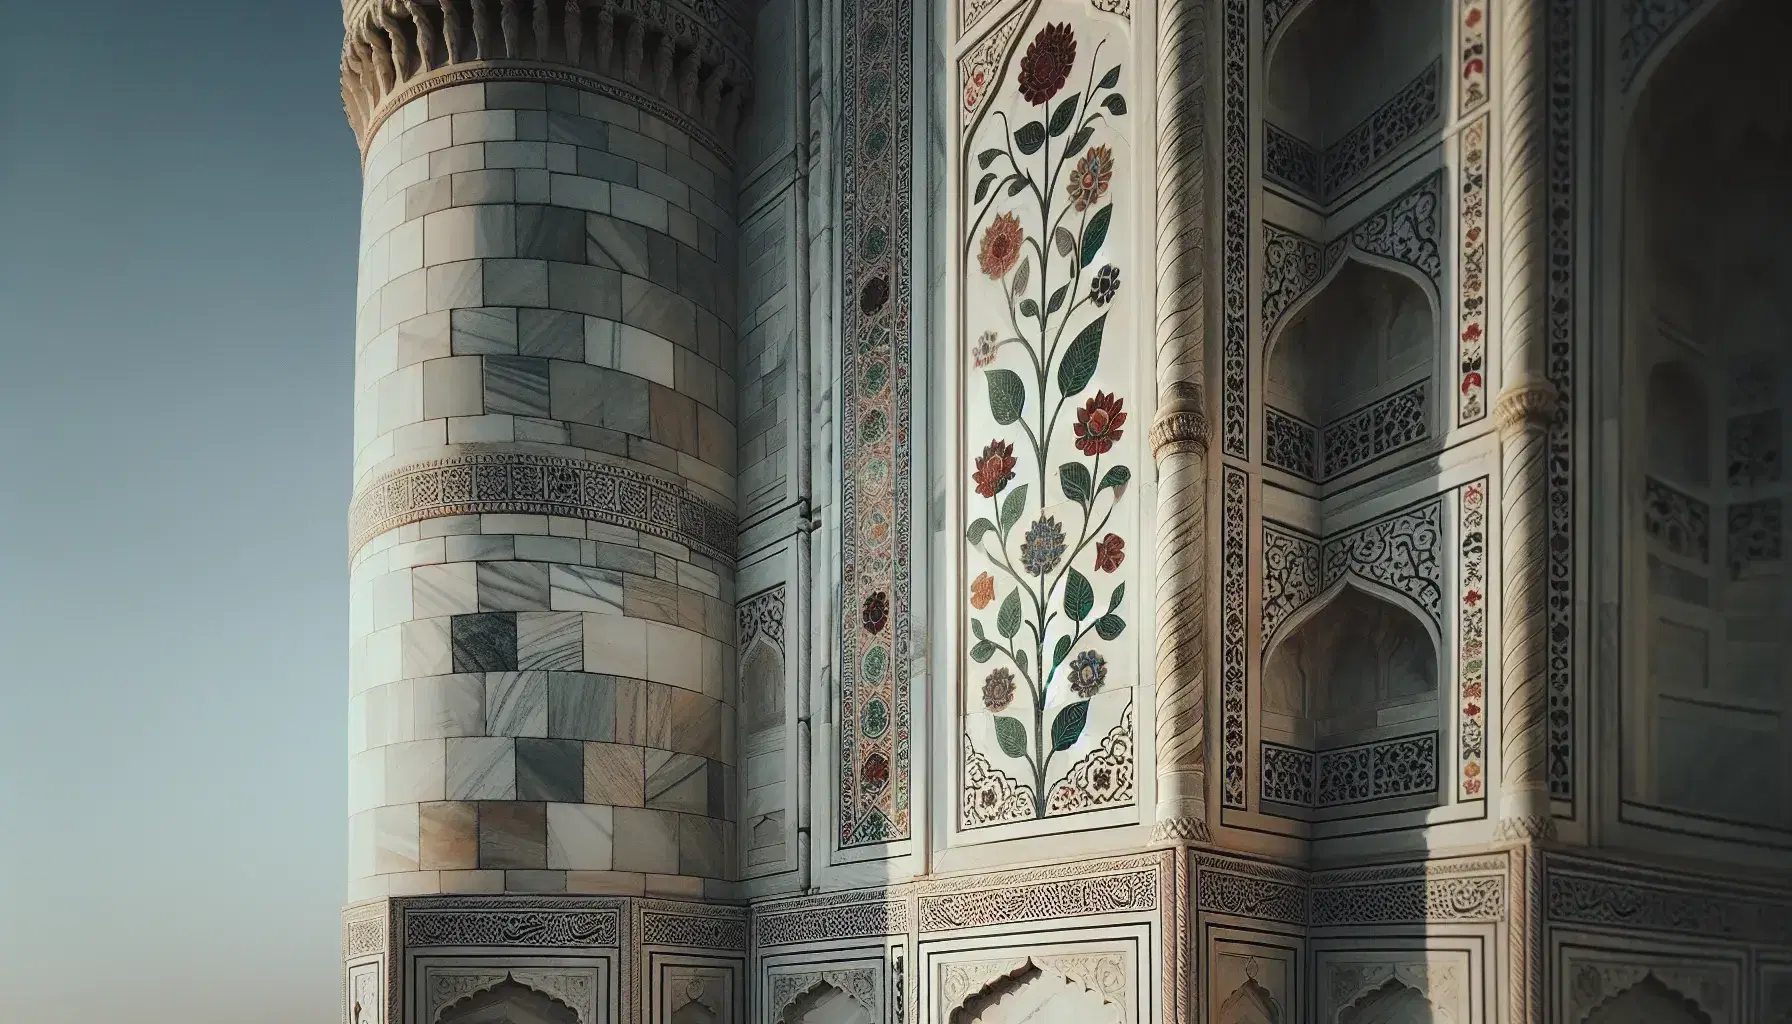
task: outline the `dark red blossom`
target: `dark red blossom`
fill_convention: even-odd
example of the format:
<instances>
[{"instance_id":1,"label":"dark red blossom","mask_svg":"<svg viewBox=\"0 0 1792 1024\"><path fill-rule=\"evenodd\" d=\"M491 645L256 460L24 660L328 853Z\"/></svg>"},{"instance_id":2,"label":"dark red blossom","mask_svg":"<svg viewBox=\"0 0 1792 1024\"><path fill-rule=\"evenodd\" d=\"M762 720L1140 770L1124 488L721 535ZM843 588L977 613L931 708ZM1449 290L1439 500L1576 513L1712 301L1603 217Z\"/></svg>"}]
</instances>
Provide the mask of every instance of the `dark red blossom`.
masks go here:
<instances>
[{"instance_id":1,"label":"dark red blossom","mask_svg":"<svg viewBox=\"0 0 1792 1024\"><path fill-rule=\"evenodd\" d=\"M1126 420L1122 399L1108 393L1099 392L1078 411L1074 430L1076 447L1086 455L1093 456L1107 453L1123 434L1121 428Z\"/></svg>"},{"instance_id":2,"label":"dark red blossom","mask_svg":"<svg viewBox=\"0 0 1792 1024\"><path fill-rule=\"evenodd\" d=\"M998 440L990 442L976 460L973 478L978 494L984 497L993 497L1007 486L1014 477L1017 463L1012 444Z\"/></svg>"},{"instance_id":3,"label":"dark red blossom","mask_svg":"<svg viewBox=\"0 0 1792 1024\"><path fill-rule=\"evenodd\" d=\"M1077 46L1074 34L1069 23L1045 25L1036 36L1022 59L1018 80L1019 89L1028 103L1039 104L1045 103L1058 93L1067 80L1074 64Z\"/></svg>"},{"instance_id":4,"label":"dark red blossom","mask_svg":"<svg viewBox=\"0 0 1792 1024\"><path fill-rule=\"evenodd\" d=\"M889 608L888 595L882 590L871 593L865 600L863 608L863 623L866 630L873 634L880 633L887 623Z\"/></svg>"},{"instance_id":5,"label":"dark red blossom","mask_svg":"<svg viewBox=\"0 0 1792 1024\"><path fill-rule=\"evenodd\" d=\"M1098 571L1116 572L1124 560L1124 540L1116 534L1110 532L1095 546L1095 566Z\"/></svg>"}]
</instances>

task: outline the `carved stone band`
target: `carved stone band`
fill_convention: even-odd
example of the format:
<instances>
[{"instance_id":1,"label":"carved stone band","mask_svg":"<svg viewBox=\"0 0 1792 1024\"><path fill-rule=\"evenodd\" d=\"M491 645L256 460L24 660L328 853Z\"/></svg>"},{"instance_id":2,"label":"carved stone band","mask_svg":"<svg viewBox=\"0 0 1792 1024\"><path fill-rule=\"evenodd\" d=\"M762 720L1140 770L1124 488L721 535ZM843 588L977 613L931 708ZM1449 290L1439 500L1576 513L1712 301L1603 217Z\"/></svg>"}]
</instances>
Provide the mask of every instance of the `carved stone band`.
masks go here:
<instances>
[{"instance_id":1,"label":"carved stone band","mask_svg":"<svg viewBox=\"0 0 1792 1024\"><path fill-rule=\"evenodd\" d=\"M1154 458L1161 458L1165 455L1181 452L1206 453L1208 446L1208 425L1205 415L1196 409L1186 408L1165 410L1152 425L1149 432L1149 438Z\"/></svg>"},{"instance_id":2,"label":"carved stone band","mask_svg":"<svg viewBox=\"0 0 1792 1024\"><path fill-rule=\"evenodd\" d=\"M625 101L641 105L716 148L724 157L752 85L749 34L729 0L469 0L465 5L439 0L358 0L346 8L342 66L343 100L364 150L388 115L426 90L475 80L553 80L588 89L603 79L626 86ZM544 79L540 72L549 66L561 72L557 79ZM435 73L449 68L473 73L446 77Z\"/></svg>"},{"instance_id":3,"label":"carved stone band","mask_svg":"<svg viewBox=\"0 0 1792 1024\"><path fill-rule=\"evenodd\" d=\"M1198 843L1203 844L1211 842L1211 830L1206 820L1193 817L1178 817L1155 822L1152 835L1152 844L1187 843Z\"/></svg>"},{"instance_id":4,"label":"carved stone band","mask_svg":"<svg viewBox=\"0 0 1792 1024\"><path fill-rule=\"evenodd\" d=\"M359 489L350 509L350 556L374 536L400 526L433 518L489 513L550 515L596 521L661 537L724 560L733 559L737 524L734 515L701 499L678 484L622 467L568 458L507 452L469 454L406 466L377 477Z\"/></svg>"},{"instance_id":5,"label":"carved stone band","mask_svg":"<svg viewBox=\"0 0 1792 1024\"><path fill-rule=\"evenodd\" d=\"M1500 395L1495 406L1495 421L1499 433L1504 435L1513 431L1546 424L1554 412L1558 399L1556 388L1551 382L1539 379L1530 379L1508 386Z\"/></svg>"}]
</instances>

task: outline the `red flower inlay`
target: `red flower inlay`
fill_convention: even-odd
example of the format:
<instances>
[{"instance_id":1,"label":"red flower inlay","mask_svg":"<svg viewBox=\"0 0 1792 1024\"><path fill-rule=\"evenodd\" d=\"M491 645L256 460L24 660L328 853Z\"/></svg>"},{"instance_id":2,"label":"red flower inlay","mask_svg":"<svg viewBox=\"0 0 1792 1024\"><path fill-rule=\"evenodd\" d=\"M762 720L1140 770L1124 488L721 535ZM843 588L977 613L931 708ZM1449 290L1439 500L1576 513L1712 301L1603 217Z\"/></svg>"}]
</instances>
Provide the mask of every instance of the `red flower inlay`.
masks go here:
<instances>
[{"instance_id":1,"label":"red flower inlay","mask_svg":"<svg viewBox=\"0 0 1792 1024\"><path fill-rule=\"evenodd\" d=\"M1076 56L1076 40L1070 24L1047 24L1036 36L1022 59L1018 79L1019 90L1029 103L1040 104L1049 100L1063 87L1069 76Z\"/></svg>"},{"instance_id":2,"label":"red flower inlay","mask_svg":"<svg viewBox=\"0 0 1792 1024\"><path fill-rule=\"evenodd\" d=\"M979 256L979 265L983 274L993 280L999 280L1012 270L1021 256L1024 243L1024 233L1017 216L1011 213L1005 213L997 216L985 231L980 245Z\"/></svg>"},{"instance_id":3,"label":"red flower inlay","mask_svg":"<svg viewBox=\"0 0 1792 1024\"><path fill-rule=\"evenodd\" d=\"M1124 539L1113 533L1108 533L1095 547L1095 566L1097 570L1113 573L1118 570L1124 559Z\"/></svg>"},{"instance_id":4,"label":"red flower inlay","mask_svg":"<svg viewBox=\"0 0 1792 1024\"><path fill-rule=\"evenodd\" d=\"M1107 453L1123 434L1121 428L1126 420L1122 398L1100 391L1078 411L1073 431L1076 437L1075 446L1086 455L1092 456Z\"/></svg>"},{"instance_id":5,"label":"red flower inlay","mask_svg":"<svg viewBox=\"0 0 1792 1024\"><path fill-rule=\"evenodd\" d=\"M973 478L978 494L984 497L993 497L1007 486L1014 477L1017 463L1012 444L997 440L990 442L976 460Z\"/></svg>"}]
</instances>

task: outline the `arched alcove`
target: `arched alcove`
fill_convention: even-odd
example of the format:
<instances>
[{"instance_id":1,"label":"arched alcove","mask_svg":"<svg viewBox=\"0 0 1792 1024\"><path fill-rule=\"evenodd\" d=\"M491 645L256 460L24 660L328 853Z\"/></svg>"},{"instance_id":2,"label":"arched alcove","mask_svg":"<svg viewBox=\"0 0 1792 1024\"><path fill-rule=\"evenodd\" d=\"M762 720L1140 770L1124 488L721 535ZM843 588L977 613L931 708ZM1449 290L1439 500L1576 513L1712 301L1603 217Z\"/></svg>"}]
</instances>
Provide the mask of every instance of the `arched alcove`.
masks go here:
<instances>
[{"instance_id":1,"label":"arched alcove","mask_svg":"<svg viewBox=\"0 0 1792 1024\"><path fill-rule=\"evenodd\" d=\"M1436 1007L1421 993L1396 979L1391 979L1362 996L1339 1013L1336 1024L1452 1024L1451 1018Z\"/></svg>"},{"instance_id":2,"label":"arched alcove","mask_svg":"<svg viewBox=\"0 0 1792 1024\"><path fill-rule=\"evenodd\" d=\"M1424 621L1405 606L1349 583L1340 586L1310 614L1289 629L1271 649L1265 665L1263 693L1266 709L1307 721L1322 746L1350 742L1364 732L1375 728L1391 710L1406 709L1405 721L1435 720L1438 673L1437 644Z\"/></svg>"},{"instance_id":3,"label":"arched alcove","mask_svg":"<svg viewBox=\"0 0 1792 1024\"><path fill-rule=\"evenodd\" d=\"M1322 439L1315 474L1324 479L1368 460L1383 449L1347 441L1342 426L1379 401L1432 375L1437 345L1435 310L1429 293L1408 275L1350 256L1314 295L1294 312L1269 341L1266 404L1317 427ZM1430 412L1421 401L1414 426L1422 437Z\"/></svg>"},{"instance_id":4,"label":"arched alcove","mask_svg":"<svg viewBox=\"0 0 1792 1024\"><path fill-rule=\"evenodd\" d=\"M1282 1024L1281 1008L1278 1003L1265 988L1253 978L1248 979L1221 1002L1217 1015L1217 1024Z\"/></svg>"},{"instance_id":5,"label":"arched alcove","mask_svg":"<svg viewBox=\"0 0 1792 1024\"><path fill-rule=\"evenodd\" d=\"M1580 1024L1712 1024L1711 1017L1698 1007L1697 1003L1670 988L1650 973L1632 986L1594 1008Z\"/></svg>"},{"instance_id":6,"label":"arched alcove","mask_svg":"<svg viewBox=\"0 0 1792 1024\"><path fill-rule=\"evenodd\" d=\"M774 1024L875 1024L871 1011L838 987L822 982L795 999Z\"/></svg>"},{"instance_id":7,"label":"arched alcove","mask_svg":"<svg viewBox=\"0 0 1792 1024\"><path fill-rule=\"evenodd\" d=\"M783 727L785 723L785 667L783 655L774 644L767 641L755 642L745 653L740 668L743 712L749 735Z\"/></svg>"},{"instance_id":8,"label":"arched alcove","mask_svg":"<svg viewBox=\"0 0 1792 1024\"><path fill-rule=\"evenodd\" d=\"M473 994L447 1007L438 1017L438 1024L584 1024L573 1010L562 1003L513 979L508 978L496 985Z\"/></svg>"},{"instance_id":9,"label":"arched alcove","mask_svg":"<svg viewBox=\"0 0 1792 1024\"><path fill-rule=\"evenodd\" d=\"M1784 530L1792 504L1792 476L1784 466L1792 429L1792 255L1784 241L1792 220L1792 87L1771 63L1775 42L1792 28L1792 10L1775 0L1721 0L1675 38L1640 90L1629 118L1624 160L1622 340L1615 350L1624 374L1620 433L1627 621L1624 664L1625 799L1735 825L1792 830L1792 636L1792 568Z\"/></svg>"},{"instance_id":10,"label":"arched alcove","mask_svg":"<svg viewBox=\"0 0 1792 1024\"><path fill-rule=\"evenodd\" d=\"M1436 118L1442 86L1439 63L1452 5L1435 0L1314 0L1297 8L1277 29L1271 41L1265 84L1265 115L1272 140L1278 133L1298 141L1314 155L1313 181L1285 181L1323 199L1333 198L1361 180L1364 174Z\"/></svg>"},{"instance_id":11,"label":"arched alcove","mask_svg":"<svg viewBox=\"0 0 1792 1024\"><path fill-rule=\"evenodd\" d=\"M999 978L972 995L949 1015L949 1024L1123 1024L1122 1008L1065 976L1028 963L1024 968Z\"/></svg>"}]
</instances>

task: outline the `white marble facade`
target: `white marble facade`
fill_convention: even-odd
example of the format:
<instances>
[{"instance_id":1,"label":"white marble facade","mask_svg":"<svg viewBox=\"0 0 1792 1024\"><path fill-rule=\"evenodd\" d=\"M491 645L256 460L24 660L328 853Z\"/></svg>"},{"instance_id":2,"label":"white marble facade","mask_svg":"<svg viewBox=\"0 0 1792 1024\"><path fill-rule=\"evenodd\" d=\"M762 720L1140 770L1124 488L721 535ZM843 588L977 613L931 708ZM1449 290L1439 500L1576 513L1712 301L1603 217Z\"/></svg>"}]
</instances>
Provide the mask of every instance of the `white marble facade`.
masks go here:
<instances>
[{"instance_id":1,"label":"white marble facade","mask_svg":"<svg viewBox=\"0 0 1792 1024\"><path fill-rule=\"evenodd\" d=\"M1285 1024L1792 1022L1792 578L1782 525L1792 492L1792 273L1778 229L1792 221L1792 100L1775 59L1792 19L1776 0L345 0L344 102L364 155L351 532L350 867L343 981L347 1024Z\"/></svg>"}]
</instances>

